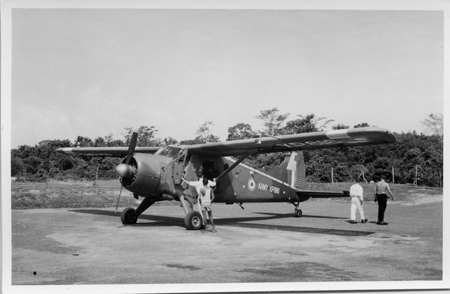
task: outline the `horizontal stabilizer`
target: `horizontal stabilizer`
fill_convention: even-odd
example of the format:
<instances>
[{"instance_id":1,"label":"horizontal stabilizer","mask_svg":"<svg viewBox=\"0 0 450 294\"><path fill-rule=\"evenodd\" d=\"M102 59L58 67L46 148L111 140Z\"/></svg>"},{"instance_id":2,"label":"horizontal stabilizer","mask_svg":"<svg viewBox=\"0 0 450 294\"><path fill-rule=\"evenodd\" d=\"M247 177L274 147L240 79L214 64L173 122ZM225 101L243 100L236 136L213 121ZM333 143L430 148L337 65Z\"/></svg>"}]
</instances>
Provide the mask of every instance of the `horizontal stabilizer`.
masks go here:
<instances>
[{"instance_id":1,"label":"horizontal stabilizer","mask_svg":"<svg viewBox=\"0 0 450 294\"><path fill-rule=\"evenodd\" d=\"M322 191L297 191L296 194L301 198L306 198L304 197L313 198L338 198L349 197L349 191L336 192Z\"/></svg>"}]
</instances>

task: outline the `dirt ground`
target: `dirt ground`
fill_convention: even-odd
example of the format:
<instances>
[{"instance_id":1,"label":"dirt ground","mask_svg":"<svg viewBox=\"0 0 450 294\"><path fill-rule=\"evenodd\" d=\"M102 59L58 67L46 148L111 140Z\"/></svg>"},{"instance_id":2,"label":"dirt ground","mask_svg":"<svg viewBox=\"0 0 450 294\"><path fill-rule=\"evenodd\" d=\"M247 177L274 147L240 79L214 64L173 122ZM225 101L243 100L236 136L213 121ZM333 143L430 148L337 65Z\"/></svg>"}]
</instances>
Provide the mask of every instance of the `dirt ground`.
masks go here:
<instances>
[{"instance_id":1,"label":"dirt ground","mask_svg":"<svg viewBox=\"0 0 450 294\"><path fill-rule=\"evenodd\" d=\"M388 203L385 220L390 224L386 226L376 225L377 207L376 203L366 202L364 207L369 223L349 224L350 204L330 201L309 201L301 204L303 218L293 218L294 206L287 204L244 204L244 211L236 205L215 204L213 208L218 234L187 230L184 226L184 211L178 206L158 206L149 208L139 219L137 225L125 226L120 222L120 213L115 213L113 208L12 210L12 285L109 285L111 291L133 292L132 284L147 292L182 291L234 291L237 286L239 290L256 289L262 285L264 292L273 289L306 289L310 287L322 289L415 289L426 288L443 279L443 209L442 194L425 199L420 194L407 203Z\"/></svg>"}]
</instances>

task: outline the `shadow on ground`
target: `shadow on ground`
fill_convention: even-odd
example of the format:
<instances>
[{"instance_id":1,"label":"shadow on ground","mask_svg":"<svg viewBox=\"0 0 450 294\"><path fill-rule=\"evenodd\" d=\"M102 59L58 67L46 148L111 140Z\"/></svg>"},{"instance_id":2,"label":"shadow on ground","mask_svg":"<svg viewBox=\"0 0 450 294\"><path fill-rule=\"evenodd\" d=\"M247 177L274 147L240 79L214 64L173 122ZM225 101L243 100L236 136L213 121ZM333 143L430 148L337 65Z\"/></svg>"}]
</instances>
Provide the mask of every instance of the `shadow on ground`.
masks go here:
<instances>
[{"instance_id":1,"label":"shadow on ground","mask_svg":"<svg viewBox=\"0 0 450 294\"><path fill-rule=\"evenodd\" d=\"M376 233L366 231L346 230L319 228L281 225L263 224L249 223L256 221L263 221L286 218L292 218L292 214L256 213L269 216L261 217L229 218L214 219L217 226L226 226L259 229L274 230L294 232L346 236L366 236ZM185 228L184 222L184 218L155 215L141 215L138 220L148 220L153 222L139 223L130 225L134 227L155 227L176 226ZM113 211L97 209L77 209L73 210L69 210L70 212L91 214L96 215L110 216L120 218L120 214ZM311 216L305 215L301 217L325 218L342 219L342 218L319 216Z\"/></svg>"}]
</instances>

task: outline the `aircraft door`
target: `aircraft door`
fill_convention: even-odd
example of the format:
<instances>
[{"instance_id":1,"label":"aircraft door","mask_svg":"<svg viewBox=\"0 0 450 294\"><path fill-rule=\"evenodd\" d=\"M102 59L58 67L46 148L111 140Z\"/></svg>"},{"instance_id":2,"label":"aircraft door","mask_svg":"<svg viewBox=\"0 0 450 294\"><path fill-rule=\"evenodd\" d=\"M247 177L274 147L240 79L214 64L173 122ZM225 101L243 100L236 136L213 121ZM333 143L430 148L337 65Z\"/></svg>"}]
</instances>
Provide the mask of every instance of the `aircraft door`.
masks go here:
<instances>
[{"instance_id":1,"label":"aircraft door","mask_svg":"<svg viewBox=\"0 0 450 294\"><path fill-rule=\"evenodd\" d=\"M187 149L183 149L179 154L174 160L173 163L172 176L174 183L178 185L181 184L182 180L183 173L187 159Z\"/></svg>"},{"instance_id":2,"label":"aircraft door","mask_svg":"<svg viewBox=\"0 0 450 294\"><path fill-rule=\"evenodd\" d=\"M203 176L208 179L211 180L218 177L220 175L220 171L216 162L211 160L205 160L202 164ZM219 192L221 191L219 187L220 185L220 180L217 184L217 185L214 190L217 192Z\"/></svg>"}]
</instances>

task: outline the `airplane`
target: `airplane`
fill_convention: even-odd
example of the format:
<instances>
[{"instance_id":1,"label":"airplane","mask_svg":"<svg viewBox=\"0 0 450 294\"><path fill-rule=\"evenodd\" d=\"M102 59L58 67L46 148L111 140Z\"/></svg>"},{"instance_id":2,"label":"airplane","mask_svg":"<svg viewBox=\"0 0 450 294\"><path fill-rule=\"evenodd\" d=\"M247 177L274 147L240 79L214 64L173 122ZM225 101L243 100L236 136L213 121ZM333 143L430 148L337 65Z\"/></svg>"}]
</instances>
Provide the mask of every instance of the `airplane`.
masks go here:
<instances>
[{"instance_id":1,"label":"airplane","mask_svg":"<svg viewBox=\"0 0 450 294\"><path fill-rule=\"evenodd\" d=\"M182 180L183 177L188 181L196 181L201 177L216 179L217 184L214 192L215 198L214 202L229 204L237 203L242 209L245 202L282 202L295 205L294 217L302 217L302 212L298 204L312 198L349 197L348 192L323 192L306 190L305 164L303 150L346 147L392 143L396 142L395 136L388 130L376 127L363 127L350 129L325 131L265 137L222 142L190 145L170 145L163 147L137 147L138 132L133 133L128 147L88 147L58 148L56 152L73 155L112 157L124 157L116 168L121 184L116 210L118 206L122 188L132 192L135 198L145 197L137 208L128 207L121 212L121 222L126 225L135 224L142 213L157 201L179 201L185 213L184 225L191 230L197 230L203 227L202 216L196 207L196 195L195 188L187 186ZM273 171L264 173L243 164L242 161L251 155L275 152L290 152L283 163Z\"/></svg>"}]
</instances>

